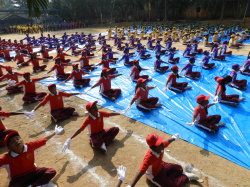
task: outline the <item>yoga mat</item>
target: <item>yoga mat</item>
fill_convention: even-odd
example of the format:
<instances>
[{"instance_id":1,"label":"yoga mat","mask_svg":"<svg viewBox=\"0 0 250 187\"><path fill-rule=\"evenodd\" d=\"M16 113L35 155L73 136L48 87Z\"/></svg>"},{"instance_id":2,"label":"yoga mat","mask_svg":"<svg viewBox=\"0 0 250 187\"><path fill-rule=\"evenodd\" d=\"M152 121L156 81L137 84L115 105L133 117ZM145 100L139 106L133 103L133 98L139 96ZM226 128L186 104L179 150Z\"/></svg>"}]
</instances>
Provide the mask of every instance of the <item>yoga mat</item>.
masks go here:
<instances>
[{"instance_id":1,"label":"yoga mat","mask_svg":"<svg viewBox=\"0 0 250 187\"><path fill-rule=\"evenodd\" d=\"M194 126L187 126L185 122L191 122L194 109L197 105L196 98L199 94L211 95L210 104L215 93L217 83L214 79L215 76L224 76L230 73L232 64L239 63L241 66L246 59L246 56L227 56L225 61L209 61L216 63L217 67L212 70L205 70L200 67L198 62L202 59L203 55L197 55L196 60L196 67L193 68L193 71L200 71L202 75L198 81L193 80L186 78L177 79L177 82L187 82L193 88L180 94L170 91L164 92L163 89L170 72L162 74L157 72L153 73L153 66L156 59L154 53L149 53L153 58L146 60L140 60L141 67L151 69L146 71L142 71L141 75L146 74L154 79L147 84L150 86L157 84L157 87L149 92L149 97L158 97L163 106L149 113L138 110L134 104L126 114L126 116L133 119L172 135L176 133L180 133L180 138L189 142L201 148L216 154L250 170L250 129L247 122L250 118L250 98L249 91L241 91L227 86L227 94L238 94L242 97L246 97L245 101L240 103L236 109L220 103L208 109L209 115L213 115L218 114L222 117L221 121L226 122L226 126L220 128L219 132L212 134ZM112 88L120 88L122 93L115 103L110 101L99 94L99 87L92 90L85 95L76 96L82 99L89 101L98 101L99 105L117 112L126 109L133 97L135 90L136 83L126 78L130 73L131 67L124 66L122 61L109 67L117 67L118 73L125 73L125 75L118 77L112 81ZM58 89L69 93L82 92L87 90L99 80L102 67L98 68L85 77L91 77L90 86L80 89L75 88L71 81L59 87L59 82L55 79L51 78L41 81L42 84L48 85L52 83L56 83ZM182 56L183 51L178 51L175 57L180 57L180 61L178 65L181 69L189 60ZM250 82L250 78L239 73L237 79L246 79ZM167 61L167 57L162 57L162 61ZM249 83L246 88L250 89ZM133 56L131 60L136 59Z\"/></svg>"}]
</instances>

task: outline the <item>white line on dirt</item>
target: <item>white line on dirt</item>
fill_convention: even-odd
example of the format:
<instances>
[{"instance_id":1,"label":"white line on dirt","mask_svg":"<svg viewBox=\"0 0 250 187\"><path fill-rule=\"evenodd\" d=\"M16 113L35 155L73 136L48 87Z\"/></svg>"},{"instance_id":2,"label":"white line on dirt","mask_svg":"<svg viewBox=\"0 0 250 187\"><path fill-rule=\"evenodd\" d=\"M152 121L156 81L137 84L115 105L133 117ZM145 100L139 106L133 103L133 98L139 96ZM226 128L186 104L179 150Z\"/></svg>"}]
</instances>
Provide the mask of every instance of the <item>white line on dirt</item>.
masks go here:
<instances>
[{"instance_id":1,"label":"white line on dirt","mask_svg":"<svg viewBox=\"0 0 250 187\"><path fill-rule=\"evenodd\" d=\"M200 171L196 168L192 168L192 171L197 174L199 174L205 177L208 177L209 179L209 185L212 186L222 187L226 187L226 186L219 184L219 180L211 176L204 173L205 172ZM189 167L190 165L182 161L178 160L171 156L165 151L163 156L170 160L174 161L174 162L179 164L180 165L184 168ZM127 133L127 130L121 127L115 123L110 121L111 120L107 119L104 121L114 126L119 128L121 132ZM138 141L146 146L148 146L145 140L141 139L141 137L140 136L133 133L132 136L133 137Z\"/></svg>"}]
</instances>

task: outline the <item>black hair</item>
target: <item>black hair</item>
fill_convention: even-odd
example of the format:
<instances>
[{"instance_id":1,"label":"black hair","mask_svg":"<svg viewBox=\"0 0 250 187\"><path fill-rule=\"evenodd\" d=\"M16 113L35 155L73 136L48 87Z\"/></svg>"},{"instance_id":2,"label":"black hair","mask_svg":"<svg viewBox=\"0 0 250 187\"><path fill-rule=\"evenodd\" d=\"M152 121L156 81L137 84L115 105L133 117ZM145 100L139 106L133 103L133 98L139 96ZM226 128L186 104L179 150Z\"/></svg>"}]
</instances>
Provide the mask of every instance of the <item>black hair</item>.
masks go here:
<instances>
[{"instance_id":1,"label":"black hair","mask_svg":"<svg viewBox=\"0 0 250 187\"><path fill-rule=\"evenodd\" d=\"M141 68L142 69L140 65L139 65L138 69L140 73L141 72Z\"/></svg>"},{"instance_id":2,"label":"black hair","mask_svg":"<svg viewBox=\"0 0 250 187\"><path fill-rule=\"evenodd\" d=\"M31 60L34 60L37 59L32 56L36 54L34 53L30 56Z\"/></svg>"},{"instance_id":3,"label":"black hair","mask_svg":"<svg viewBox=\"0 0 250 187\"><path fill-rule=\"evenodd\" d=\"M100 77L103 77L104 76L104 72L103 74L102 72Z\"/></svg>"},{"instance_id":4,"label":"black hair","mask_svg":"<svg viewBox=\"0 0 250 187\"><path fill-rule=\"evenodd\" d=\"M55 65L59 60L61 62L60 58L58 58L55 60Z\"/></svg>"},{"instance_id":5,"label":"black hair","mask_svg":"<svg viewBox=\"0 0 250 187\"><path fill-rule=\"evenodd\" d=\"M135 90L135 94L136 92L139 87L139 86L140 85L136 84Z\"/></svg>"},{"instance_id":6,"label":"black hair","mask_svg":"<svg viewBox=\"0 0 250 187\"><path fill-rule=\"evenodd\" d=\"M7 141L7 146L8 148L11 138L12 138L16 136L20 136L18 134L14 134L10 136Z\"/></svg>"},{"instance_id":7,"label":"black hair","mask_svg":"<svg viewBox=\"0 0 250 187\"><path fill-rule=\"evenodd\" d=\"M181 78L180 77L178 73L177 74L176 73L177 78ZM173 69L171 69L172 71L173 73ZM178 70L176 71L178 72Z\"/></svg>"},{"instance_id":8,"label":"black hair","mask_svg":"<svg viewBox=\"0 0 250 187\"><path fill-rule=\"evenodd\" d=\"M43 47L41 47L41 53L44 54L45 50L44 52Z\"/></svg>"},{"instance_id":9,"label":"black hair","mask_svg":"<svg viewBox=\"0 0 250 187\"><path fill-rule=\"evenodd\" d=\"M232 77L229 75L228 75L224 77L220 84L222 87L222 92L225 92L226 90L226 82L232 82Z\"/></svg>"}]
</instances>

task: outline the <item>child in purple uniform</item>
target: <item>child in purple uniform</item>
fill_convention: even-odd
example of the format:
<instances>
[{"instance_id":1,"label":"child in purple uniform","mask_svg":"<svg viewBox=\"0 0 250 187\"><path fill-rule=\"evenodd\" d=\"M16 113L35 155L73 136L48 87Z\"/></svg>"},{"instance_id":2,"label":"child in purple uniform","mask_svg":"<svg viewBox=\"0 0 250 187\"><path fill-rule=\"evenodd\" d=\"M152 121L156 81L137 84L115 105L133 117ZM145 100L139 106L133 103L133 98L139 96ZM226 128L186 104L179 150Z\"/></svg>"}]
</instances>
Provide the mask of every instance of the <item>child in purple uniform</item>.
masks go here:
<instances>
[{"instance_id":1,"label":"child in purple uniform","mask_svg":"<svg viewBox=\"0 0 250 187\"><path fill-rule=\"evenodd\" d=\"M148 37L148 41L146 45L147 45L148 49L150 49L151 50L155 48L155 46L153 46L154 41L150 39L152 38L150 37Z\"/></svg>"},{"instance_id":2,"label":"child in purple uniform","mask_svg":"<svg viewBox=\"0 0 250 187\"><path fill-rule=\"evenodd\" d=\"M243 64L243 65L240 70L241 74L246 75L250 75L250 71L249 66L250 66L250 62L249 57L250 59L250 54L249 52L247 59Z\"/></svg>"},{"instance_id":3,"label":"child in purple uniform","mask_svg":"<svg viewBox=\"0 0 250 187\"><path fill-rule=\"evenodd\" d=\"M129 61L130 56L127 50L125 50L123 55L122 58L117 62L119 62L124 59L124 65L127 66L133 66L133 61Z\"/></svg>"},{"instance_id":4,"label":"child in purple uniform","mask_svg":"<svg viewBox=\"0 0 250 187\"><path fill-rule=\"evenodd\" d=\"M193 57L196 56L196 53L193 53L191 52L192 48L191 44L187 44L187 47L183 53L183 56L187 58Z\"/></svg>"},{"instance_id":5,"label":"child in purple uniform","mask_svg":"<svg viewBox=\"0 0 250 187\"><path fill-rule=\"evenodd\" d=\"M116 42L117 48L117 50L122 50L126 47L125 46L121 46L122 43L123 45L123 43L119 37L118 42Z\"/></svg>"},{"instance_id":6,"label":"child in purple uniform","mask_svg":"<svg viewBox=\"0 0 250 187\"><path fill-rule=\"evenodd\" d=\"M221 56L226 55L232 55L232 51L228 51L227 53L227 43L229 42L225 41L224 41L222 46L221 47L220 54Z\"/></svg>"},{"instance_id":7,"label":"child in purple uniform","mask_svg":"<svg viewBox=\"0 0 250 187\"><path fill-rule=\"evenodd\" d=\"M184 75L189 78L196 79L194 80L198 80L201 75L200 72L193 72L192 69L194 65L195 67L194 62L195 64L195 59L194 57L190 57L189 62L190 63L188 63L184 66L185 67L181 69L180 73L180 75L182 71L184 71Z\"/></svg>"},{"instance_id":8,"label":"child in purple uniform","mask_svg":"<svg viewBox=\"0 0 250 187\"><path fill-rule=\"evenodd\" d=\"M150 54L146 54L146 52L149 52L143 47L145 46L141 46L141 49L138 55L139 55L141 59L146 59L151 58L151 55Z\"/></svg>"},{"instance_id":9,"label":"child in purple uniform","mask_svg":"<svg viewBox=\"0 0 250 187\"><path fill-rule=\"evenodd\" d=\"M203 52L204 56L202 60L202 68L207 70L212 69L216 67L215 64L216 63L208 63L211 57L209 56L209 52L206 50Z\"/></svg>"},{"instance_id":10,"label":"child in purple uniform","mask_svg":"<svg viewBox=\"0 0 250 187\"><path fill-rule=\"evenodd\" d=\"M165 48L160 44L160 40L158 40L154 49L155 53L158 54L166 54L164 53L168 50L161 50L161 48Z\"/></svg>"},{"instance_id":11,"label":"child in purple uniform","mask_svg":"<svg viewBox=\"0 0 250 187\"><path fill-rule=\"evenodd\" d=\"M200 54L204 51L202 49L198 49L198 41L195 39L193 42L193 51Z\"/></svg>"},{"instance_id":12,"label":"child in purple uniform","mask_svg":"<svg viewBox=\"0 0 250 187\"><path fill-rule=\"evenodd\" d=\"M175 51L174 53L175 49L174 48L170 48L169 51L170 51L168 55L168 62L172 64L174 64L178 63L180 58L179 57L175 58L174 59Z\"/></svg>"},{"instance_id":13,"label":"child in purple uniform","mask_svg":"<svg viewBox=\"0 0 250 187\"><path fill-rule=\"evenodd\" d=\"M211 49L212 53L212 59L215 60L220 60L224 61L225 60L225 56L223 55L219 56L218 53L219 47L218 49L218 45L216 42L213 46L212 51Z\"/></svg>"},{"instance_id":14,"label":"child in purple uniform","mask_svg":"<svg viewBox=\"0 0 250 187\"><path fill-rule=\"evenodd\" d=\"M114 58L113 55L116 54L117 54L117 52L113 52L111 47L109 47L107 53L106 52L107 58L107 59L116 60L118 60L118 58Z\"/></svg>"},{"instance_id":15,"label":"child in purple uniform","mask_svg":"<svg viewBox=\"0 0 250 187\"><path fill-rule=\"evenodd\" d=\"M70 50L71 49L72 56L73 55L78 55L82 52L80 51L76 51L76 49L81 49L77 46L79 45L75 46L75 42L74 44L73 42L71 46L66 52Z\"/></svg>"},{"instance_id":16,"label":"child in purple uniform","mask_svg":"<svg viewBox=\"0 0 250 187\"><path fill-rule=\"evenodd\" d=\"M132 56L136 53L130 53L129 50L134 48L129 47L129 45L130 44L126 43L125 44L124 52L126 50L128 50L129 55Z\"/></svg>"},{"instance_id":17,"label":"child in purple uniform","mask_svg":"<svg viewBox=\"0 0 250 187\"><path fill-rule=\"evenodd\" d=\"M162 66L161 68L161 63L167 63L165 62L160 59L160 55L158 54L157 53L156 58L157 58L154 64L154 70L160 73L165 73L169 68L169 66Z\"/></svg>"},{"instance_id":18,"label":"child in purple uniform","mask_svg":"<svg viewBox=\"0 0 250 187\"><path fill-rule=\"evenodd\" d=\"M240 72L240 68L239 64L236 64L232 65L232 67L233 71L231 71L230 75L232 78L232 82L228 85L231 87L232 87L243 90L247 90L246 86L247 84L247 80L245 79L241 80L237 80L237 74L239 70Z\"/></svg>"},{"instance_id":19,"label":"child in purple uniform","mask_svg":"<svg viewBox=\"0 0 250 187\"><path fill-rule=\"evenodd\" d=\"M139 52L141 48L142 44L141 45L140 40L137 40L137 44L135 45L137 52Z\"/></svg>"},{"instance_id":20,"label":"child in purple uniform","mask_svg":"<svg viewBox=\"0 0 250 187\"><path fill-rule=\"evenodd\" d=\"M135 37L134 39L133 35L131 35L129 41L131 46L134 47L135 47L134 41L135 43Z\"/></svg>"}]
</instances>

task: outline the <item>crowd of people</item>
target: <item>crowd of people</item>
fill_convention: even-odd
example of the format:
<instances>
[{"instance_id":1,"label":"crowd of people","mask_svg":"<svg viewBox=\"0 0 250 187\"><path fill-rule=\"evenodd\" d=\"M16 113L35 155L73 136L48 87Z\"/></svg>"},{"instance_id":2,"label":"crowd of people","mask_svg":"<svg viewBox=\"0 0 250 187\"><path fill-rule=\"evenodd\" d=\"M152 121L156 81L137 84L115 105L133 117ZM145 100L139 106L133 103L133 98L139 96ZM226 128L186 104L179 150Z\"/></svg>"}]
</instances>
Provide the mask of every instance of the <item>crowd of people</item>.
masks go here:
<instances>
[{"instance_id":1,"label":"crowd of people","mask_svg":"<svg viewBox=\"0 0 250 187\"><path fill-rule=\"evenodd\" d=\"M7 32L10 33L15 33L24 34L31 33L29 34L35 33L39 33L57 31L66 30L83 28L88 26L88 24L83 21L79 20L80 21L75 21L51 22L46 22L42 24L30 24L32 23L24 24L20 24L10 25Z\"/></svg>"},{"instance_id":2,"label":"crowd of people","mask_svg":"<svg viewBox=\"0 0 250 187\"><path fill-rule=\"evenodd\" d=\"M124 66L132 70L127 78L131 78L132 82L136 83L134 96L126 110L119 113L110 113L98 110L97 101L86 103L86 110L89 114L83 123L63 145L62 151L69 149L72 140L88 127L88 135L92 146L101 150L107 152L106 146L110 145L119 132L119 127L104 128L104 118L124 114L135 103L138 109L149 112L163 106L157 96L149 97L149 91L157 86L148 86L146 82L153 81L148 75L140 75L141 71L148 70L140 66L140 59L151 59L152 51L155 53L156 59L152 66L154 70L162 74L170 72L163 91L171 90L180 94L191 88L187 82L176 82L181 78L185 77L198 81L202 73L191 70L195 64L197 54L204 54L201 63L201 67L208 71L217 67L208 61L216 60L225 61L227 55L232 55L232 51L227 51L227 48L240 48L246 40L250 37L248 29L244 31L237 25L226 27L219 25L215 27L210 25L199 27L195 25L181 25L174 27L151 25L145 26L133 24L131 28L108 28L107 35L100 34L96 36L91 34L86 35L82 32L69 35L65 32L61 37L40 34L40 38L30 37L29 32L23 40L17 41L6 40L0 38L0 57L6 62L0 64L0 80L7 80L7 82L0 85L0 92L15 93L23 93L23 101L27 103L40 102L32 111L22 112L12 112L0 111L0 117L4 118L16 115L26 115L28 119L34 117L37 110L49 103L51 116L55 122L79 115L74 107L64 107L63 98L81 94L86 94L96 87L100 87L100 95L114 102L121 95L122 89L112 89L111 84L112 80L119 76L124 76L115 68L110 68L110 63L124 62ZM49 139L63 131L62 127L56 125L53 133L37 141L24 144L20 134L15 130L7 129L0 120L0 145L8 147L9 152L0 159L0 167L9 166L8 172L11 179L9 186L46 186L57 173L54 169L36 167L34 152L45 144ZM171 139L164 141L164 138L154 133L148 135L146 139L149 149L145 155L141 166L135 177L127 187L134 187L144 173L150 181L158 186L167 187L180 187L189 181L200 179L196 174L184 172L182 166L163 162L164 149L179 138L179 134L174 134ZM234 64L230 74L223 77L213 77L218 84L215 93L214 103L209 104L210 95L199 95L196 99L197 105L190 120L192 125L209 132L214 133L227 124L221 121L221 115L208 115L208 108L220 102L235 107L246 98L236 95L226 95L227 86L246 91L247 80L237 80L237 74L250 75L249 54L246 60L242 65ZM97 66L102 66L100 79L83 93L68 93L57 90L57 84L48 84L48 92L36 92L36 82L49 78L48 74L55 70L55 77L60 81L59 85L63 85L73 78L73 84L77 89L89 86L91 79L83 76L97 70ZM186 47L183 56L189 59L187 64L181 69L177 66L181 58L175 57L177 49L173 46L174 42L182 42ZM21 73L13 71L13 67L6 65L10 61L17 61L17 68L32 65L30 72ZM118 180L116 187L120 186L125 177L126 169L123 165L118 168ZM94 65L90 64L91 59L96 57L94 51L102 51L100 63ZM31 78L31 72L47 71L39 78ZM204 39L204 46L210 46L211 50L198 49L198 44ZM46 64L40 66L40 62L47 63L52 61L56 64L48 71ZM63 67L72 66L72 73L65 73ZM79 56L79 60L72 62L70 56ZM121 51L123 56L119 59L113 56ZM52 50L56 50L58 54L54 57L49 54ZM165 63L160 56L169 56ZM146 40L146 45L141 44L141 40ZM34 48L39 48L39 52L34 52ZM114 47L119 52L112 52ZM79 23L76 27L84 25ZM211 36L212 42L208 43ZM100 48L95 43L101 44ZM12 56L12 51L17 54ZM135 55L136 59L130 60ZM24 77L20 82L19 77ZM162 67L163 63L168 65ZM70 54L65 53L71 50Z\"/></svg>"}]
</instances>

